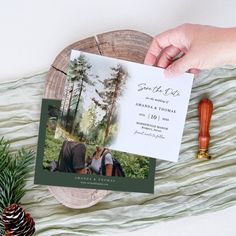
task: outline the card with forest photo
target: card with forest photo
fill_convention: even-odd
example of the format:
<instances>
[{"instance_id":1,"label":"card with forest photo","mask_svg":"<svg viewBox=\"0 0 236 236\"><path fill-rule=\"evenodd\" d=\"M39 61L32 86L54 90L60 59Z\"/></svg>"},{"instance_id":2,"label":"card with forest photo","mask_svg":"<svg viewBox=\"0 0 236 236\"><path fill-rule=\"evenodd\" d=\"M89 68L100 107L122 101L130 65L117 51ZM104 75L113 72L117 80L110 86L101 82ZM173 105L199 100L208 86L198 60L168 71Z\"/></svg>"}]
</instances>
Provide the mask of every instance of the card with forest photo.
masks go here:
<instances>
[{"instance_id":1,"label":"card with forest photo","mask_svg":"<svg viewBox=\"0 0 236 236\"><path fill-rule=\"evenodd\" d=\"M61 115L58 127L62 133L66 132L75 137L79 137L87 143L106 147L112 150L176 162L178 159L181 142L193 80L193 75L188 73L182 75L171 79L166 79L163 73L163 69L151 66L144 65L128 61L72 50L70 60L61 108Z\"/></svg>"},{"instance_id":2,"label":"card with forest photo","mask_svg":"<svg viewBox=\"0 0 236 236\"><path fill-rule=\"evenodd\" d=\"M155 163L155 159L110 149L105 146L101 137L101 133L105 134L106 126L102 127L96 127L96 118L94 113L96 110L88 108L87 111L83 110L83 114L76 119L75 129L72 129L73 123L73 115L75 111L76 103L69 112L65 106L64 101L48 99L43 99L41 113L39 136L35 175L35 184L84 188L99 189L134 192L153 193L154 189ZM85 129L100 129L92 132L99 134L89 134ZM82 123L85 128L79 130L78 122ZM96 143L95 136L102 140ZM71 98L74 102L77 100ZM70 116L67 118L67 113Z\"/></svg>"}]
</instances>

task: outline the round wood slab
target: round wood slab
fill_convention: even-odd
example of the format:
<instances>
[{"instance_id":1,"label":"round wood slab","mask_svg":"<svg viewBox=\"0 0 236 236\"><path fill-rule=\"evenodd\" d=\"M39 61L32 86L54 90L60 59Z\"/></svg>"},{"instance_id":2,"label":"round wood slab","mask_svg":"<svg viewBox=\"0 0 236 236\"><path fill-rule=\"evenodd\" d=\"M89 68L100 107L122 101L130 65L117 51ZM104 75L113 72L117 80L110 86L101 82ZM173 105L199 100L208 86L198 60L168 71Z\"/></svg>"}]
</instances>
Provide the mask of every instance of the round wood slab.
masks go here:
<instances>
[{"instance_id":1,"label":"round wood slab","mask_svg":"<svg viewBox=\"0 0 236 236\"><path fill-rule=\"evenodd\" d=\"M46 78L46 83L44 97L54 99L62 99L64 87L71 49L112 57L131 61L141 63L143 63L146 53L152 40L152 37L146 34L137 31L129 30L120 30L118 31L114 31L101 34L81 40L67 47L61 52L58 55L51 66ZM102 190L86 189L76 188L58 187L50 186L49 189L56 199L67 207L79 209L89 207L95 204L104 198L111 191Z\"/></svg>"}]
</instances>

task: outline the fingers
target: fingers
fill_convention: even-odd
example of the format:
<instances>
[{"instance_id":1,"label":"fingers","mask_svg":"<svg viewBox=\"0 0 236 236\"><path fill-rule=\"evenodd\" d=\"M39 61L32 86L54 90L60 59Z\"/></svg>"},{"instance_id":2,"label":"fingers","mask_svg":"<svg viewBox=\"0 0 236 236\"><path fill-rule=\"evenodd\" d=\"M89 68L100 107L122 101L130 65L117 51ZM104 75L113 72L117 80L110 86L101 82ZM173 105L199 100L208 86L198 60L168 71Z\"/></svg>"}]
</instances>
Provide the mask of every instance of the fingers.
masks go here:
<instances>
[{"instance_id":1,"label":"fingers","mask_svg":"<svg viewBox=\"0 0 236 236\"><path fill-rule=\"evenodd\" d=\"M146 55L144 62L144 64L150 65L154 65L158 56L159 56L162 50L167 47L171 45L168 39L170 38L169 34L171 34L172 30L171 30L164 32L160 34L153 38L153 40Z\"/></svg>"},{"instance_id":2,"label":"fingers","mask_svg":"<svg viewBox=\"0 0 236 236\"><path fill-rule=\"evenodd\" d=\"M158 56L161 52L162 51L162 47L159 45L158 40L155 39L157 38L154 38L150 46L145 58L144 63L145 64L150 65L154 65Z\"/></svg>"},{"instance_id":3,"label":"fingers","mask_svg":"<svg viewBox=\"0 0 236 236\"><path fill-rule=\"evenodd\" d=\"M166 68L164 72L166 77L173 77L178 76L191 69L191 73L198 74L198 70L192 68L198 68L197 66L198 64L194 62L190 48L191 42L191 37L187 37L189 29L193 26L186 24L167 31L156 36L153 40L147 53L145 58L144 63L150 65L155 65L159 67ZM174 61L175 58L181 54L182 53L181 57L178 60Z\"/></svg>"},{"instance_id":4,"label":"fingers","mask_svg":"<svg viewBox=\"0 0 236 236\"><path fill-rule=\"evenodd\" d=\"M160 34L155 37L154 38L150 46L145 58L144 63L148 65L154 65L162 50L170 46L173 46L182 50L182 48L185 48L185 45L183 45L183 42L185 42L184 37L184 35L183 31L181 27L177 27L177 28L169 30Z\"/></svg>"},{"instance_id":5,"label":"fingers","mask_svg":"<svg viewBox=\"0 0 236 236\"><path fill-rule=\"evenodd\" d=\"M176 56L180 54L179 53L182 51L180 49L173 46L168 46L170 47L165 48L162 52L159 59L156 64L156 66L164 68L168 67L173 61Z\"/></svg>"},{"instance_id":6,"label":"fingers","mask_svg":"<svg viewBox=\"0 0 236 236\"><path fill-rule=\"evenodd\" d=\"M175 77L180 75L184 73L193 68L191 59L187 54L174 62L168 66L164 72L165 76L168 78Z\"/></svg>"}]
</instances>

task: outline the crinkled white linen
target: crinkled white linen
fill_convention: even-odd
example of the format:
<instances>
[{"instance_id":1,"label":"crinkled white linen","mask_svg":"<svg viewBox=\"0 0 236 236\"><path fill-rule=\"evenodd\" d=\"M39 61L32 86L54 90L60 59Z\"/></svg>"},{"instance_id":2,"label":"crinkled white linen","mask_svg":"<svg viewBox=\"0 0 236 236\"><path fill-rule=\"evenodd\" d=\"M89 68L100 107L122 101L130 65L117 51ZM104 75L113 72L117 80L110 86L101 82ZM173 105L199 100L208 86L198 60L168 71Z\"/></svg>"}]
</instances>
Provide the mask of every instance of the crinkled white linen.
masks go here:
<instances>
[{"instance_id":1,"label":"crinkled white linen","mask_svg":"<svg viewBox=\"0 0 236 236\"><path fill-rule=\"evenodd\" d=\"M148 194L113 192L98 204L87 209L79 210L69 209L58 203L56 199L51 195L46 186L33 185L34 166L27 181L27 192L21 203L34 218L36 222L37 235L91 235L108 234L112 235L117 232L135 230L167 220L219 210L236 204L236 69L227 67L209 71L204 71L194 82L183 137L180 155L178 164L164 161L157 161L155 180L155 194ZM27 78L5 83L0 83L0 136L10 140L13 151L23 146L36 150L40 114L41 100L43 95L46 72ZM200 161L195 159L198 147L198 132L199 126L198 122L197 107L199 101L203 96L207 96L213 101L214 109L211 124L211 134L210 153L214 158L209 161Z\"/></svg>"}]
</instances>

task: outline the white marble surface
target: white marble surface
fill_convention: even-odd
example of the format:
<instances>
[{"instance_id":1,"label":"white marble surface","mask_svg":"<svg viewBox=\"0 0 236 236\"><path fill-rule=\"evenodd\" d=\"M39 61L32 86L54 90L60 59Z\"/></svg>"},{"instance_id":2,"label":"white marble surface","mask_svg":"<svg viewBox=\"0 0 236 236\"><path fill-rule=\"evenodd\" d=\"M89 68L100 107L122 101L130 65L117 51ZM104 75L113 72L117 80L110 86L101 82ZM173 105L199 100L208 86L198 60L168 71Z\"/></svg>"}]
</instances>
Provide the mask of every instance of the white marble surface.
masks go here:
<instances>
[{"instance_id":1,"label":"white marble surface","mask_svg":"<svg viewBox=\"0 0 236 236\"><path fill-rule=\"evenodd\" d=\"M132 29L139 30L154 35L164 30L185 22L209 24L225 27L235 26L236 22L236 2L232 0L225 1L221 0L198 1L188 0L181 0L177 1L169 0L128 0L124 1L104 0L69 0L37 0L33 1L27 0L10 0L8 1L0 0L0 27L1 31L0 42L0 81L15 80L24 76L30 75L44 71L48 69L55 56L67 45L88 36L107 31L119 29ZM223 211L161 223L145 229L131 233L127 233L124 235L167 235L165 236L179 235L183 236L187 235L196 236L201 235L228 236L232 236L236 234L235 220L236 212L236 207L231 207Z\"/></svg>"}]
</instances>

